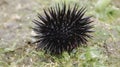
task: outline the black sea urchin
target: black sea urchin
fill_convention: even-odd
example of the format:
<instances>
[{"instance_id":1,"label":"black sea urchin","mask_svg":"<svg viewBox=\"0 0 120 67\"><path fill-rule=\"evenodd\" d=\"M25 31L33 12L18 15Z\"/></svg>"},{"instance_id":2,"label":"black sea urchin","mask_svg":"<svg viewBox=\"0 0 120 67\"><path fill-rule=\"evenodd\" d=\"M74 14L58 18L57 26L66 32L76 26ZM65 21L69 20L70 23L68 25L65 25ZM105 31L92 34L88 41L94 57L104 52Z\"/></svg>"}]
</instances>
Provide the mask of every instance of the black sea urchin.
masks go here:
<instances>
[{"instance_id":1,"label":"black sea urchin","mask_svg":"<svg viewBox=\"0 0 120 67\"><path fill-rule=\"evenodd\" d=\"M55 7L48 8L48 12L47 10L44 10L44 16L39 14L38 15L39 20L35 20L33 21L36 25L37 26L33 28L33 29L37 35L35 36L34 37L38 40L34 43L37 43L37 48L41 48L45 50L46 53L55 54L62 54L63 51L65 51L69 52L74 49L78 47L83 44L86 44L88 40L87 39L92 37L88 34L92 32L90 29L93 27L89 24L93 21L90 21L90 17L87 17L83 18L83 17L85 13L85 8L80 8L79 10L79 7L75 4L73 8L69 5L67 8L66 4L63 4L61 8L59 4Z\"/></svg>"}]
</instances>

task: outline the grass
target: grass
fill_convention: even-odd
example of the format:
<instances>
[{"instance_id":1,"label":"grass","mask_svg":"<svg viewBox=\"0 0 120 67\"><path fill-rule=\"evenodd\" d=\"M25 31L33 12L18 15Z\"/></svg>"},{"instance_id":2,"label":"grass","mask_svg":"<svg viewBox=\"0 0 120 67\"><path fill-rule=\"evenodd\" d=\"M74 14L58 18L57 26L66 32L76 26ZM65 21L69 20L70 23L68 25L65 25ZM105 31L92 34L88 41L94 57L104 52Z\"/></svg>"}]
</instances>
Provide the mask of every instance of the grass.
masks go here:
<instances>
[{"instance_id":1,"label":"grass","mask_svg":"<svg viewBox=\"0 0 120 67\"><path fill-rule=\"evenodd\" d=\"M80 47L69 54L65 52L61 55L63 56L52 56L48 54L44 54L43 52L45 51L36 51L35 48L35 44L28 44L28 41L32 41L30 34L25 37L26 40L21 42L21 41L19 42L20 39L18 37L18 41L17 39L11 43L5 43L7 44L11 44L11 46L3 48L2 48L1 44L0 53L0 67L119 67L120 61L120 44L119 46L120 40L120 17L116 15L120 14L119 13L120 12L120 8L118 8L113 4L110 3L113 1L111 1L107 4L102 3L97 5L101 5L103 4L104 7L98 7L94 6L96 5L98 1L96 0L90 0L92 1L85 0L84 3L88 2L88 9L90 9L90 11L87 11L87 15L91 15L95 16L91 19L95 21L93 23L94 27L94 31L96 31L91 35L93 35L93 39L89 40L88 45L87 47ZM36 2L40 3L40 4L45 6L42 7L45 8L50 5L52 6L53 4L51 1L50 3L47 1L37 0ZM33 25L31 24L27 25L23 25L22 30L22 31L26 30L31 33L31 29L28 27L30 27ZM82 1L76 0L76 1L71 0L69 1L80 3L84 2ZM38 8L34 7L33 10L34 12L38 12L39 11ZM23 46L19 47L17 47L18 45L18 43L23 44L24 44ZM57 0L53 2L60 2ZM18 33L16 33L16 36L19 32L20 33L18 29ZM111 7L111 6L115 7L115 9ZM113 20L111 20L111 17L113 17ZM118 13L118 14L116 14L116 10ZM106 7L110 7L108 8L106 9ZM44 3L42 4L41 2L42 2ZM100 9L100 11L97 10ZM4 42L0 43L3 44L3 43ZM70 0L66 0L68 1ZM102 1L104 0L100 0ZM106 10L104 10L105 8ZM112 11L112 15L111 13ZM23 19L22 21L24 21ZM30 21L29 19L28 21ZM26 28L27 26L27 30ZM21 32L21 29L20 30ZM22 43L23 42L25 43Z\"/></svg>"}]
</instances>

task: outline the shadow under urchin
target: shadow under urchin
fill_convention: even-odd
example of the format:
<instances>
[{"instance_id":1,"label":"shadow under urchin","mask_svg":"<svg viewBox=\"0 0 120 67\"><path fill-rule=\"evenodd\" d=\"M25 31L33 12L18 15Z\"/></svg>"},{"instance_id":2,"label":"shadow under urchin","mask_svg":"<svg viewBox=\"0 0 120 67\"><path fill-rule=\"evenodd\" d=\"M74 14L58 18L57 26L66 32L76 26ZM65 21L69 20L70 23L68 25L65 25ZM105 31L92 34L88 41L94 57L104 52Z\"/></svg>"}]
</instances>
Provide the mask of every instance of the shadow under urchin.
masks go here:
<instances>
[{"instance_id":1,"label":"shadow under urchin","mask_svg":"<svg viewBox=\"0 0 120 67\"><path fill-rule=\"evenodd\" d=\"M55 7L51 7L46 10L44 10L44 15L38 14L38 18L40 19L32 21L34 22L36 26L33 28L34 32L38 35L35 35L34 38L36 38L36 42L33 43L37 43L37 49L40 49L38 48L45 50L45 53L56 54L54 55L58 54L62 54L65 51L70 52L74 49L82 45L87 44L88 40L88 38L91 38L90 32L91 34L92 30L90 29L94 27L89 23L93 22L89 19L92 17L88 16L89 17L83 17L86 11L85 12L85 8L78 8L80 7L76 5L78 4L74 4L74 5L72 8L69 4L68 7L65 3L61 5L63 6L61 8L60 4L56 5Z\"/></svg>"}]
</instances>

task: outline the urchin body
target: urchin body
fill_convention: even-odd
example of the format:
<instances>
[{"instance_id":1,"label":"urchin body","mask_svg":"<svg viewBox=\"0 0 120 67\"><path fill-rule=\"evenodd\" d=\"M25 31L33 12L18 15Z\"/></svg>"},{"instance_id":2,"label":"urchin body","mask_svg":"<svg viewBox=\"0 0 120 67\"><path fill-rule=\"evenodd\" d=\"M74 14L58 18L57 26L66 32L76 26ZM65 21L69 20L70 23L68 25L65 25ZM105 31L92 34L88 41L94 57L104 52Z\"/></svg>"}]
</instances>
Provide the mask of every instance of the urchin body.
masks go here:
<instances>
[{"instance_id":1,"label":"urchin body","mask_svg":"<svg viewBox=\"0 0 120 67\"><path fill-rule=\"evenodd\" d=\"M48 8L48 12L47 10L44 10L44 15L42 15L38 14L39 20L35 20L33 21L36 25L37 26L32 29L36 32L37 35L35 36L34 37L38 40L34 43L37 43L38 46L36 47L39 48L44 49L46 53L55 54L62 54L62 52L66 51L68 52L78 47L83 44L86 44L88 40L88 38L90 38L92 37L88 34L92 32L91 29L93 27L89 24L93 21L90 21L90 17L87 17L83 18L83 17L85 13L85 8L80 8L76 5L75 4L73 8L69 5L67 8L66 4L63 4L63 5L61 8L59 4L55 7Z\"/></svg>"}]
</instances>

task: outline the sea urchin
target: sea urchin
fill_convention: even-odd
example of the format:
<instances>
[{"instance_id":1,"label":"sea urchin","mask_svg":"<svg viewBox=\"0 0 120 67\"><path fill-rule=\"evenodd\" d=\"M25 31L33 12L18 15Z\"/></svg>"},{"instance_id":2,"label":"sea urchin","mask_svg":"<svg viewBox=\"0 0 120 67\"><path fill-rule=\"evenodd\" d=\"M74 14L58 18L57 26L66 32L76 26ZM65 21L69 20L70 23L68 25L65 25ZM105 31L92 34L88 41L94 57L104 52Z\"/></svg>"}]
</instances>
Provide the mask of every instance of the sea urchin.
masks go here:
<instances>
[{"instance_id":1,"label":"sea urchin","mask_svg":"<svg viewBox=\"0 0 120 67\"><path fill-rule=\"evenodd\" d=\"M69 52L83 44L86 44L88 40L88 38L91 38L91 35L88 34L92 32L91 30L92 26L90 23L93 21L90 21L90 17L87 17L83 18L84 15L86 11L85 12L85 8L80 8L75 4L72 9L72 7L68 6L67 7L65 3L64 5L63 3L62 8L59 4L55 7L48 8L48 10L44 10L44 15L42 15L38 14L38 16L39 20L35 20L33 21L36 25L33 29L37 35L35 36L33 37L35 37L37 41L34 43L37 43L37 48L41 48L41 49L45 50L46 53L55 54L63 54L61 53L65 51Z\"/></svg>"}]
</instances>

